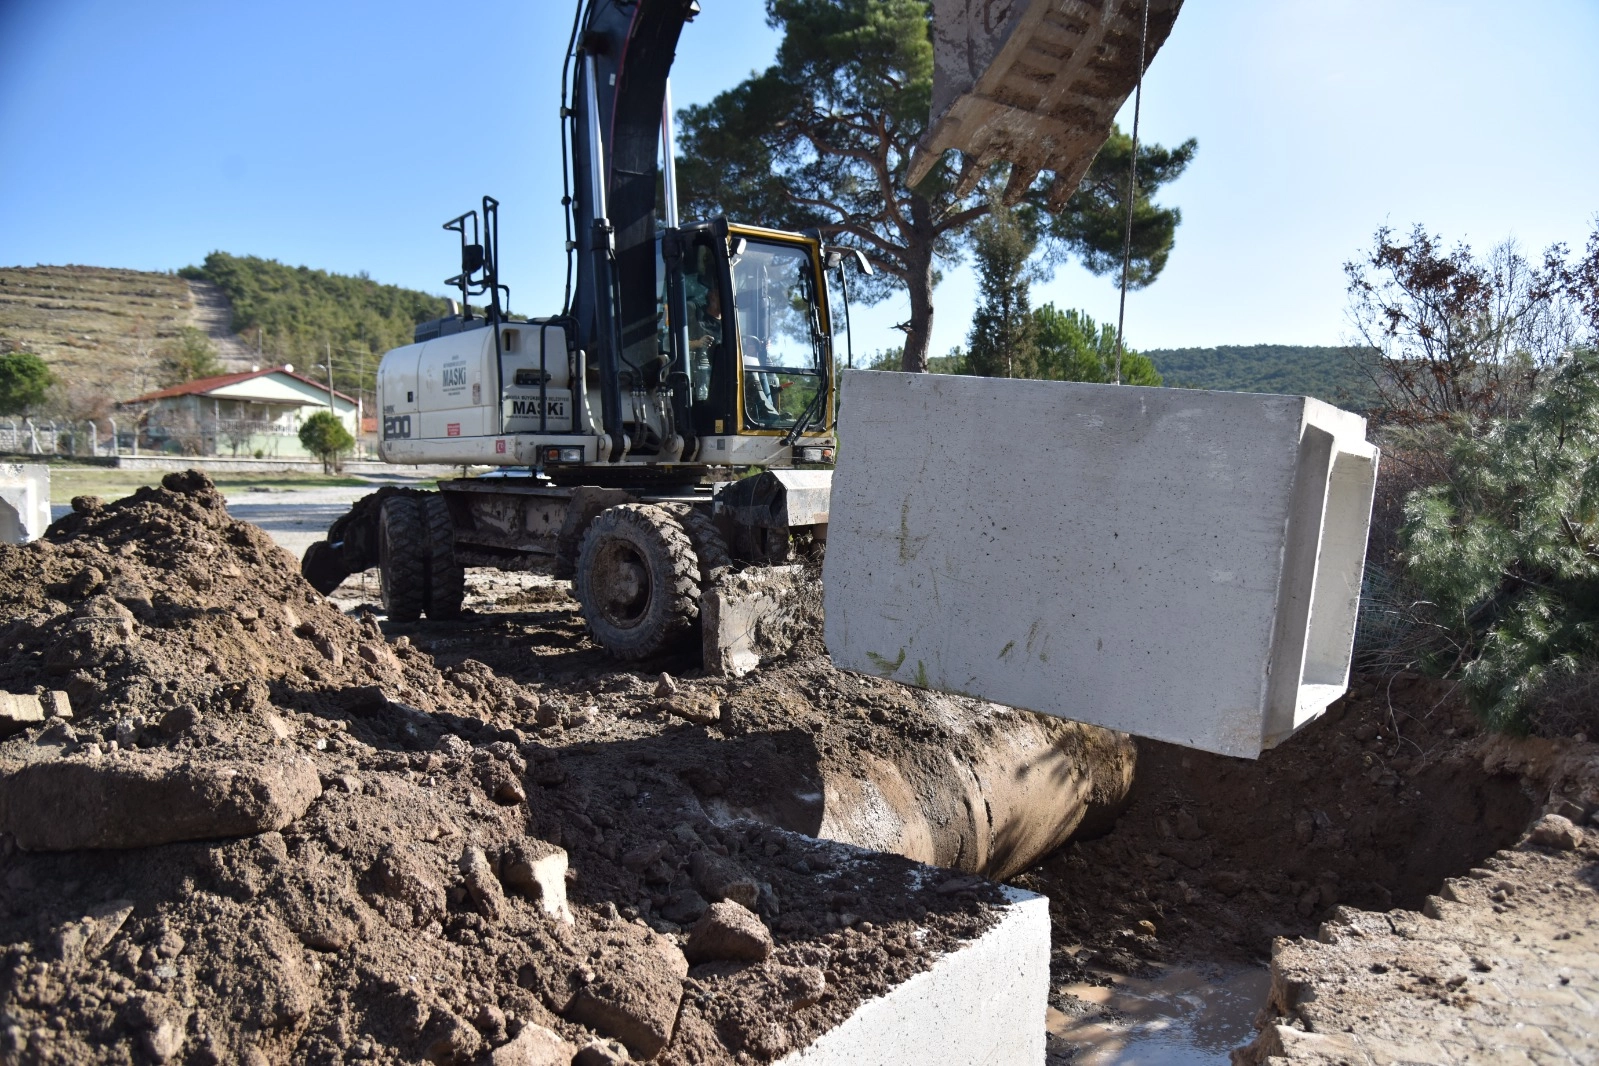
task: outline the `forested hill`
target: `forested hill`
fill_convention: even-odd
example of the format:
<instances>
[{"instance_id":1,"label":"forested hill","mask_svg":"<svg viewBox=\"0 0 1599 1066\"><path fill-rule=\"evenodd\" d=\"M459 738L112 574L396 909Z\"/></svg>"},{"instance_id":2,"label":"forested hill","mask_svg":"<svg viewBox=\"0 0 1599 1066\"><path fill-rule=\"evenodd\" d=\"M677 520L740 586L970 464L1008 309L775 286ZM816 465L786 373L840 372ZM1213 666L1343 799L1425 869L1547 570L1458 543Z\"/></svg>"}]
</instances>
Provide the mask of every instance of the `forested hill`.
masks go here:
<instances>
[{"instance_id":1,"label":"forested hill","mask_svg":"<svg viewBox=\"0 0 1599 1066\"><path fill-rule=\"evenodd\" d=\"M377 355L395 347L411 343L415 324L447 314L450 306L445 298L374 281L365 276L346 276L306 267L289 267L274 260L212 252L200 267L187 267L179 272L184 277L208 280L220 287L232 304L232 329L247 343L255 341L258 328L264 332L264 351L275 358L309 363L312 356L321 357L328 343L337 349L360 349Z\"/></svg>"},{"instance_id":2,"label":"forested hill","mask_svg":"<svg viewBox=\"0 0 1599 1066\"><path fill-rule=\"evenodd\" d=\"M1370 383L1357 364L1358 348L1273 345L1149 350L1145 352L1163 376L1165 385L1216 390L1308 395L1353 410L1365 410L1373 400Z\"/></svg>"}]
</instances>

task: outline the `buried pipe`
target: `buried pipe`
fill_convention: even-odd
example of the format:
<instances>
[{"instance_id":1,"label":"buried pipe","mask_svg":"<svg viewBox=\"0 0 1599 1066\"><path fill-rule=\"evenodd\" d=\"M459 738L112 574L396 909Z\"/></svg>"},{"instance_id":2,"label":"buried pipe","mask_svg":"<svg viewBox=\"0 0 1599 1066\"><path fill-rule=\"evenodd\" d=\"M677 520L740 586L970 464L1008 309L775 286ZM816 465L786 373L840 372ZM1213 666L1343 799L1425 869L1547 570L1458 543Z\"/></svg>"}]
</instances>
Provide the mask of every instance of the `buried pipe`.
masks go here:
<instances>
[{"instance_id":1,"label":"buried pipe","mask_svg":"<svg viewBox=\"0 0 1599 1066\"><path fill-rule=\"evenodd\" d=\"M1080 831L1100 831L1121 811L1132 783L1137 749L1131 736L1102 728L956 697L929 694L926 708L954 734L947 743L904 743L889 750L852 747L813 761L801 751L768 756L756 794L744 790L741 803L722 798L710 801L707 812L716 820L749 818L817 838L898 855L922 863L1002 880L1028 869Z\"/></svg>"}]
</instances>

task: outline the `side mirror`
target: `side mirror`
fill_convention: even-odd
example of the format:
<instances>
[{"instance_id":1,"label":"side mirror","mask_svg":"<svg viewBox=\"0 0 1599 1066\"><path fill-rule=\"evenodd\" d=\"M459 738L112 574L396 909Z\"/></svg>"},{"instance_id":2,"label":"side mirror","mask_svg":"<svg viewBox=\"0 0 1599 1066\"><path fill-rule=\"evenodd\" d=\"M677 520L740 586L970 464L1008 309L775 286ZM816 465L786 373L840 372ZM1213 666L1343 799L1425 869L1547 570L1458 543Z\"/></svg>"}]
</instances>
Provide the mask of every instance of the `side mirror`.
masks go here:
<instances>
[{"instance_id":1,"label":"side mirror","mask_svg":"<svg viewBox=\"0 0 1599 1066\"><path fill-rule=\"evenodd\" d=\"M462 246L462 274L468 276L482 269L484 265L484 250L481 244L468 244Z\"/></svg>"}]
</instances>

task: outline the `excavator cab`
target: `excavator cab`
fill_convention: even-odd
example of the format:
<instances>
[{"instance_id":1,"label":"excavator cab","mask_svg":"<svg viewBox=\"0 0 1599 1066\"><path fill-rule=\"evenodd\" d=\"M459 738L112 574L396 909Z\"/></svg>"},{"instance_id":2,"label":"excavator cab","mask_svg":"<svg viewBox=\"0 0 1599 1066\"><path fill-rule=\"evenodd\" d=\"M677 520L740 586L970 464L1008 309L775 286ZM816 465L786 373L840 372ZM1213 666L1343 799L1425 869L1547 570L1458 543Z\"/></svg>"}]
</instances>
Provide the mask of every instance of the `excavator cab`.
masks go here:
<instances>
[{"instance_id":1,"label":"excavator cab","mask_svg":"<svg viewBox=\"0 0 1599 1066\"><path fill-rule=\"evenodd\" d=\"M830 462L833 397L832 321L823 274L822 246L815 237L716 221L662 232L657 267L660 320L659 347L668 382L686 375L691 425L701 462L737 461L718 457L755 450L774 456L804 438L803 444L784 458L799 462Z\"/></svg>"}]
</instances>

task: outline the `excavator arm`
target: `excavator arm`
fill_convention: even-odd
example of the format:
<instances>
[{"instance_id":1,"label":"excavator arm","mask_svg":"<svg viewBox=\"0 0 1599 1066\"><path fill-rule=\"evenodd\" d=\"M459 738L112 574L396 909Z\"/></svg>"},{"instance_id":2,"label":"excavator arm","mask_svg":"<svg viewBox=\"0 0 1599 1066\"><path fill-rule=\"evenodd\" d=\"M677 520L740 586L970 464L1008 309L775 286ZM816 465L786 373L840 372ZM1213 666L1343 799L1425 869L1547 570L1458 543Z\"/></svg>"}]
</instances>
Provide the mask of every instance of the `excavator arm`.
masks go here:
<instances>
[{"instance_id":1,"label":"excavator arm","mask_svg":"<svg viewBox=\"0 0 1599 1066\"><path fill-rule=\"evenodd\" d=\"M1054 172L1050 201L1058 207L1074 192L1142 71L1169 34L1182 0L933 0L935 68L932 120L910 163L909 181L919 183L950 148L963 152L960 182L968 191L994 162L1012 165L1008 199L1019 197L1044 170ZM623 377L656 374L659 318L655 220L662 125L669 75L681 31L700 9L697 0L581 0L571 62L570 122L573 237L579 261L573 311L577 344L597 363L610 461L620 460L624 447ZM684 423L689 401L686 381L674 382L674 405Z\"/></svg>"}]
</instances>

